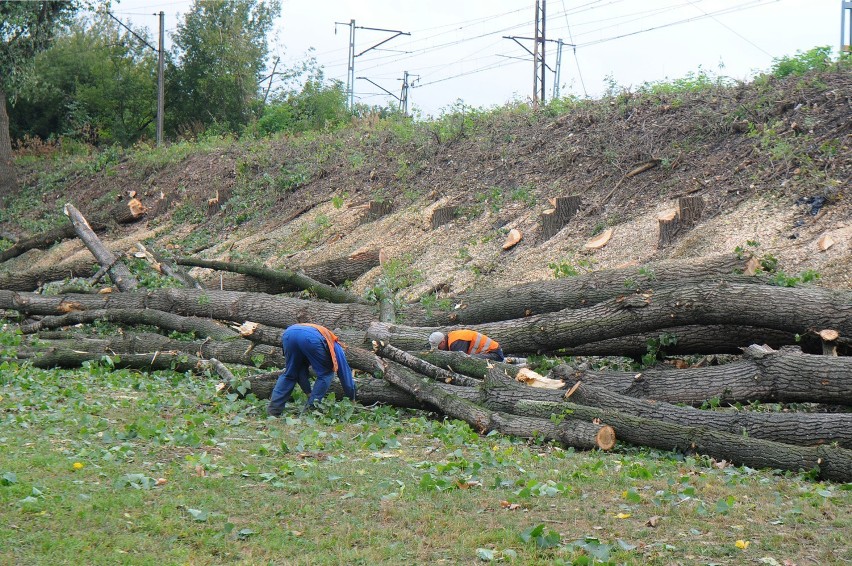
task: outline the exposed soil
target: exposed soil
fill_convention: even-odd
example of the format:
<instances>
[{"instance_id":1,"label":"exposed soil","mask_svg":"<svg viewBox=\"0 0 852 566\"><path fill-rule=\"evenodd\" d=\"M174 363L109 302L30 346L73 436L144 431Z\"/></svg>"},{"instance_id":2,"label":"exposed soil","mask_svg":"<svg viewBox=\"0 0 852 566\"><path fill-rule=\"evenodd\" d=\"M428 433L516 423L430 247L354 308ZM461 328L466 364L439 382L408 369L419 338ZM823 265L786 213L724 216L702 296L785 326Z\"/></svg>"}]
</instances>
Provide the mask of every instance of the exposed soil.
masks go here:
<instances>
[{"instance_id":1,"label":"exposed soil","mask_svg":"<svg viewBox=\"0 0 852 566\"><path fill-rule=\"evenodd\" d=\"M852 72L848 68L821 74L678 94L629 94L581 104L563 114L516 109L446 119L441 123L396 129L374 119L363 120L343 132L263 141L220 143L162 164L130 156L100 172L43 189L44 161L22 171L24 192L37 193L51 215L69 201L90 217L97 215L111 195L120 200L133 190L150 207L163 194L170 200L164 211L131 225L113 227L104 238L130 249L135 241L150 238L174 253L292 268L348 254L363 248L381 248L407 272L421 274L402 294L411 301L438 287L453 294L477 286L503 286L555 276L550 262L571 264L581 271L669 257L693 257L724 253L757 241L756 253L777 256L781 270L790 275L809 269L819 272L821 286L852 289L852 204L849 199L852 164ZM708 206L700 222L668 248L658 248L658 214L676 206L677 196L702 196ZM583 207L564 229L546 241L539 239L539 217L551 197L580 194ZM0 269L23 269L51 264L85 253L78 242L66 242L47 252L33 251L3 264ZM431 212L447 204L461 207L454 221L432 230ZM584 243L610 226L614 235L604 248L586 252ZM370 201L392 201L392 213L374 220L367 215ZM352 284L359 293L375 284L383 269L378 267ZM506 234L513 227L523 232L523 240L508 252L501 249ZM23 235L24 218L0 228ZM218 196L222 209L208 217L208 200ZM828 234L835 244L820 252L816 240ZM628 175L648 161L656 164L644 172ZM32 209L34 219L45 212Z\"/></svg>"}]
</instances>

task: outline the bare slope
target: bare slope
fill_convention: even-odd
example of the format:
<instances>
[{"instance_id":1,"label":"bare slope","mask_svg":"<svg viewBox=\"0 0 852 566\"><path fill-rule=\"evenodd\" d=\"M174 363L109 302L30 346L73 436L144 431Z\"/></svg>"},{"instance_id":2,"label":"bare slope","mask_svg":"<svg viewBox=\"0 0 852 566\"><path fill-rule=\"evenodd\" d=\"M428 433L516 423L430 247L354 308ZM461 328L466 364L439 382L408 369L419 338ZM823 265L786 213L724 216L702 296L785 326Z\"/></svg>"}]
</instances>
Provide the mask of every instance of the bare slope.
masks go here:
<instances>
[{"instance_id":1,"label":"bare slope","mask_svg":"<svg viewBox=\"0 0 852 566\"><path fill-rule=\"evenodd\" d=\"M398 277L412 276L402 296L413 300L437 287L452 293L480 285L497 286L554 277L550 262L585 270L669 257L692 257L732 251L750 241L759 243L758 252L775 256L787 274L816 269L826 286L852 288L852 206L849 202L852 152L852 72L847 69L812 76L765 80L746 85L638 94L626 93L602 100L535 112L523 107L494 112L449 116L437 123L412 125L367 119L341 132L273 140L212 143L136 152L94 174L74 178L39 195L46 209L58 211L67 200L89 215L134 189L148 206L165 196L164 211L130 227L115 227L107 237L129 248L135 239L151 238L174 253L292 268L368 248L383 248L392 262L384 267ZM703 197L708 205L703 221L669 248L657 249L657 215L686 194ZM540 213L550 206L547 199L574 194L582 195L582 209L566 228L545 242L538 237ZM47 253L31 252L5 265L12 269L51 264L80 251L79 243L66 242ZM446 205L459 205L456 220L432 230L431 212ZM588 253L583 244L606 228L613 228L613 237L604 248ZM365 207L371 202L393 202L391 214L371 220ZM45 172L41 163L25 179L26 191L37 192ZM509 252L500 247L510 228L520 229L525 238ZM378 267L353 284L360 293L375 284L383 269ZM827 251L819 251L815 241L826 234L836 242ZM208 199L218 197L222 209L208 216ZM639 165L651 162L655 167L629 176ZM24 231L10 222L4 229Z\"/></svg>"}]
</instances>

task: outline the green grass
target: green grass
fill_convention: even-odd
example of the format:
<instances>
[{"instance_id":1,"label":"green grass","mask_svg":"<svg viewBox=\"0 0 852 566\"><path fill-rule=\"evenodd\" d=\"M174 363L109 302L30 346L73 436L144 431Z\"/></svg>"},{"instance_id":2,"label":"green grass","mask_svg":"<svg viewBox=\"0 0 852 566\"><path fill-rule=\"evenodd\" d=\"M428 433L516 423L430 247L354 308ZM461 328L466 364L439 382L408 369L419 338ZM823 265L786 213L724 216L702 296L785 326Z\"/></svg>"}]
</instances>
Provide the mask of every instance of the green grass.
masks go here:
<instances>
[{"instance_id":1,"label":"green grass","mask_svg":"<svg viewBox=\"0 0 852 566\"><path fill-rule=\"evenodd\" d=\"M463 423L390 408L365 408L347 401L328 404L323 413L273 420L265 419L265 401L216 395L214 378L165 372L144 373L95 364L83 369L43 371L2 361L0 379L0 563L31 564L426 564L471 564L491 559L526 564L610 563L615 564L746 563L769 557L777 561L833 563L851 560L852 486L816 483L800 475L710 466L705 459L620 446L614 453L577 453L554 445L520 441L498 435L479 436ZM737 540L749 542L746 549L736 547Z\"/></svg>"}]
</instances>

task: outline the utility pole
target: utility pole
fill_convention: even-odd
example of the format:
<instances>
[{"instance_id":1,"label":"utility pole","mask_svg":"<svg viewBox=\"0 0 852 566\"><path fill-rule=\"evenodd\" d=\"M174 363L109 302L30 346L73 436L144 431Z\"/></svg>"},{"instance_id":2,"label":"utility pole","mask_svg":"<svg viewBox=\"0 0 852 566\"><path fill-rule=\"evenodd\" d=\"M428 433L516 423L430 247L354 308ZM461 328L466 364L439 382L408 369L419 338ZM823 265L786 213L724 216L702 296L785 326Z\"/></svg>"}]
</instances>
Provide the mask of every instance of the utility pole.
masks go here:
<instances>
[{"instance_id":1,"label":"utility pole","mask_svg":"<svg viewBox=\"0 0 852 566\"><path fill-rule=\"evenodd\" d=\"M852 53L852 1L846 0L841 0L841 32L840 49L839 53L841 57L845 54L849 54ZM849 42L845 39L849 36Z\"/></svg>"},{"instance_id":2,"label":"utility pole","mask_svg":"<svg viewBox=\"0 0 852 566\"><path fill-rule=\"evenodd\" d=\"M164 22L164 12L160 10L159 15L158 72L158 93L157 112L156 143L157 147L161 147L163 142L163 132L164 128L163 124L164 116Z\"/></svg>"},{"instance_id":3,"label":"utility pole","mask_svg":"<svg viewBox=\"0 0 852 566\"><path fill-rule=\"evenodd\" d=\"M403 114L407 116L408 112L408 90L409 92L408 78L409 74L408 71L404 71L402 87L400 97L400 103L399 107Z\"/></svg>"},{"instance_id":4,"label":"utility pole","mask_svg":"<svg viewBox=\"0 0 852 566\"><path fill-rule=\"evenodd\" d=\"M557 100L560 96L561 70L562 54L562 50L564 43L561 38L557 40L557 53L554 77L553 94L552 98Z\"/></svg>"},{"instance_id":5,"label":"utility pole","mask_svg":"<svg viewBox=\"0 0 852 566\"><path fill-rule=\"evenodd\" d=\"M382 41L364 50L355 55L355 20L351 19L349 23L339 22L335 22L335 26L342 25L348 25L350 29L349 50L347 84L348 105L350 112L354 107L354 84L355 80L354 71L356 58L371 50L375 49L400 35L409 35L411 33L394 30L357 26L357 29L386 32L395 34ZM335 27L335 34L338 29Z\"/></svg>"},{"instance_id":6,"label":"utility pole","mask_svg":"<svg viewBox=\"0 0 852 566\"><path fill-rule=\"evenodd\" d=\"M534 47L533 55L534 63L533 104L537 107L539 103L545 104L545 69L547 68L545 58L546 31L545 27L546 23L546 0L536 0L535 7L535 24Z\"/></svg>"}]
</instances>

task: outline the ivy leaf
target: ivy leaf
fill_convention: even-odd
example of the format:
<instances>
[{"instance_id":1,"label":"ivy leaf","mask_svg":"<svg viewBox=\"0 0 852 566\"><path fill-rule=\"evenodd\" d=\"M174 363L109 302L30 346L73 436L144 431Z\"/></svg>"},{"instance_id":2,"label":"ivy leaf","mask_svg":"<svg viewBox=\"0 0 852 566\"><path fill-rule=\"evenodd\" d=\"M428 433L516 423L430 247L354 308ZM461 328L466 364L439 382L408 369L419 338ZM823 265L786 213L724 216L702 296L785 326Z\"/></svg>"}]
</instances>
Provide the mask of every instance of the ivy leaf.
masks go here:
<instances>
[{"instance_id":1,"label":"ivy leaf","mask_svg":"<svg viewBox=\"0 0 852 566\"><path fill-rule=\"evenodd\" d=\"M188 508L187 511L194 520L200 522L205 522L209 517L209 513L205 511L196 509Z\"/></svg>"},{"instance_id":2,"label":"ivy leaf","mask_svg":"<svg viewBox=\"0 0 852 566\"><path fill-rule=\"evenodd\" d=\"M0 478L0 485L3 486L13 485L13 484L17 483L17 478L15 472L4 472Z\"/></svg>"},{"instance_id":3,"label":"ivy leaf","mask_svg":"<svg viewBox=\"0 0 852 566\"><path fill-rule=\"evenodd\" d=\"M483 561L494 561L494 551L489 549L482 548L478 548L476 552L478 558Z\"/></svg>"}]
</instances>

